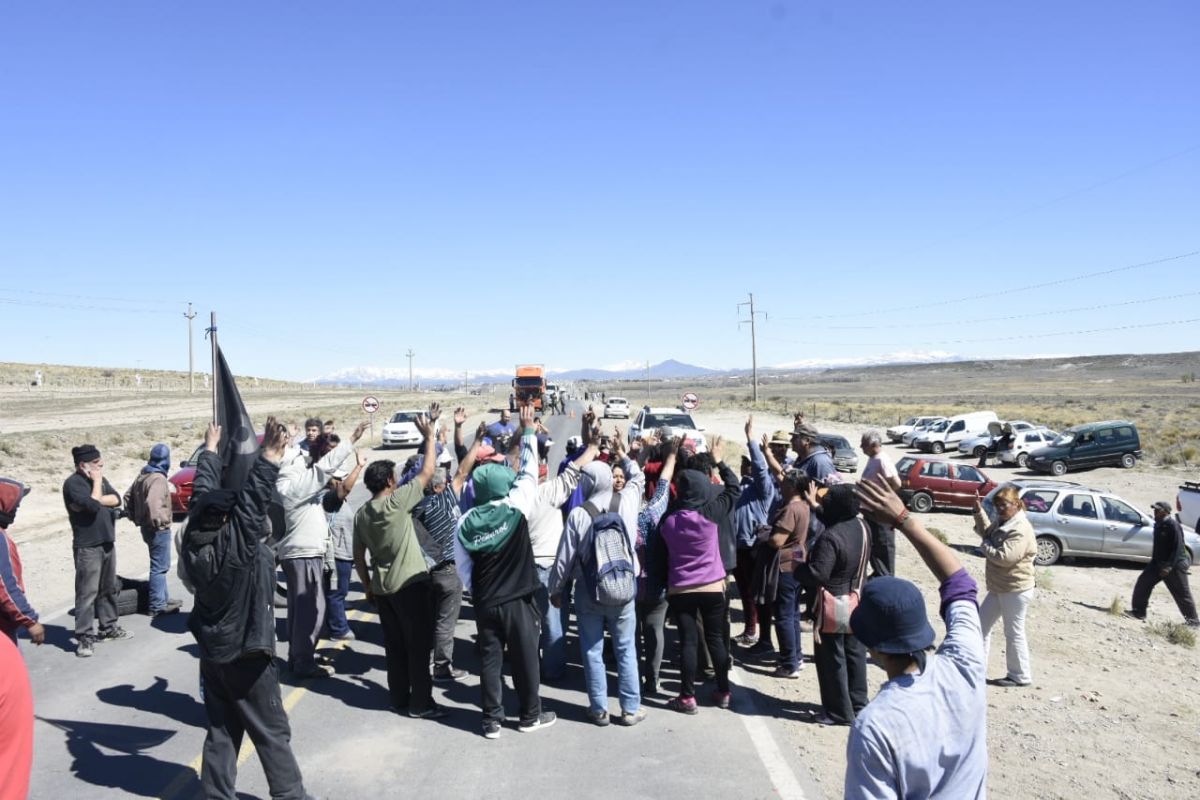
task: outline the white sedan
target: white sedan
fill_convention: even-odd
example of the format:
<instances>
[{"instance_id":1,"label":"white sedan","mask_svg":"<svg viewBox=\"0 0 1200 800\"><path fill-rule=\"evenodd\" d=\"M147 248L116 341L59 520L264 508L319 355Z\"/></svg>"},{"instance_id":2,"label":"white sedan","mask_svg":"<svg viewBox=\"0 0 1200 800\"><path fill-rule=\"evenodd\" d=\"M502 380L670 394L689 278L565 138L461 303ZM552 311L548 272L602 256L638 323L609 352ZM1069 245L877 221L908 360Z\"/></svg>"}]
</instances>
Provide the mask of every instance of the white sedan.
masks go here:
<instances>
[{"instance_id":1,"label":"white sedan","mask_svg":"<svg viewBox=\"0 0 1200 800\"><path fill-rule=\"evenodd\" d=\"M630 418L630 407L628 402L625 398L617 397L611 397L606 400L604 408L604 418L615 418L619 417L625 419Z\"/></svg>"}]
</instances>

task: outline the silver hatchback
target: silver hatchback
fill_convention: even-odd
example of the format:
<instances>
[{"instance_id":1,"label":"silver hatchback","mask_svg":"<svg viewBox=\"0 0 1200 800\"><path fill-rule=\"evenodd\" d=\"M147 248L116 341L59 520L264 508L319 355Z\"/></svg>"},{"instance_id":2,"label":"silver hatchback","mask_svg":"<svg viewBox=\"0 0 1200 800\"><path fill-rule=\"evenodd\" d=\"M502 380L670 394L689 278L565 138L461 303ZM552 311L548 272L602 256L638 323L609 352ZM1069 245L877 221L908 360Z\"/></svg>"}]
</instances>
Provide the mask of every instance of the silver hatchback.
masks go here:
<instances>
[{"instance_id":1,"label":"silver hatchback","mask_svg":"<svg viewBox=\"0 0 1200 800\"><path fill-rule=\"evenodd\" d=\"M1036 564L1042 566L1053 564L1063 556L1077 556L1149 563L1152 554L1154 522L1152 518L1113 493L1071 482L1051 480L1016 480L1006 484L1017 488L1037 538ZM1183 526L1187 558L1194 565L1200 555L1200 536L1191 528ZM994 520L995 512L992 500L999 487L987 495L983 502L986 511Z\"/></svg>"}]
</instances>

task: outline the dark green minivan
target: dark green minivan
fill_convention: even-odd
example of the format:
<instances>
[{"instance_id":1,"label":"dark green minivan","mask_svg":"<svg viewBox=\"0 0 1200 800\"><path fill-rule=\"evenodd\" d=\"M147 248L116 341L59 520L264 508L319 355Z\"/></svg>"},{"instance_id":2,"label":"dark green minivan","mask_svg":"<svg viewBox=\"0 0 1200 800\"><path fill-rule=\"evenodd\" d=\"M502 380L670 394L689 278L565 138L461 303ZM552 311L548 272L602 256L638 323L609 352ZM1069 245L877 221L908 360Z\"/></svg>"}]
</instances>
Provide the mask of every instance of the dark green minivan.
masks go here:
<instances>
[{"instance_id":1,"label":"dark green minivan","mask_svg":"<svg viewBox=\"0 0 1200 800\"><path fill-rule=\"evenodd\" d=\"M1034 471L1045 472L1060 476L1071 470L1105 466L1117 466L1133 468L1142 455L1138 430L1132 422L1118 420L1084 424L1067 429L1050 445L1033 451L1028 457L1027 466Z\"/></svg>"}]
</instances>

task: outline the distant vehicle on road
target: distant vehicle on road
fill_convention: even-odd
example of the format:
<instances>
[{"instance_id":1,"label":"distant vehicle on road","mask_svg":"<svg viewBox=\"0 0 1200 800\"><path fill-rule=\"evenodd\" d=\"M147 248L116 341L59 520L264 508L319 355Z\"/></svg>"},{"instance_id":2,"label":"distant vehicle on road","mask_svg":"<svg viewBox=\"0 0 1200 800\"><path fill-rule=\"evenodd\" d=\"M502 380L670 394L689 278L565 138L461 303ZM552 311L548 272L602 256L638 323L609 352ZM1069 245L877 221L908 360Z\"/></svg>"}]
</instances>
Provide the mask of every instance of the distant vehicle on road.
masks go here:
<instances>
[{"instance_id":1,"label":"distant vehicle on road","mask_svg":"<svg viewBox=\"0 0 1200 800\"><path fill-rule=\"evenodd\" d=\"M605 403L603 415L604 418L620 418L629 419L630 415L630 407L628 401L622 397L609 397Z\"/></svg>"},{"instance_id":2,"label":"distant vehicle on road","mask_svg":"<svg viewBox=\"0 0 1200 800\"><path fill-rule=\"evenodd\" d=\"M390 447L417 446L421 444L423 438L417 429L415 423L422 411L413 409L397 411L384 425L381 436L382 446L386 448Z\"/></svg>"},{"instance_id":3,"label":"distant vehicle on road","mask_svg":"<svg viewBox=\"0 0 1200 800\"><path fill-rule=\"evenodd\" d=\"M832 456L836 470L852 473L857 472L858 466L858 453L845 437L833 434L822 434L817 437L819 442L828 449L832 451Z\"/></svg>"},{"instance_id":4,"label":"distant vehicle on road","mask_svg":"<svg viewBox=\"0 0 1200 800\"><path fill-rule=\"evenodd\" d=\"M510 412L516 412L519 406L527 402L531 402L534 408L540 411L543 407L543 401L546 390L545 370L543 365L517 365L515 370L516 374L512 381L513 392L509 395Z\"/></svg>"},{"instance_id":5,"label":"distant vehicle on road","mask_svg":"<svg viewBox=\"0 0 1200 800\"><path fill-rule=\"evenodd\" d=\"M676 408L652 408L646 405L636 416L628 431L628 441L631 443L643 433L655 432L661 429L665 430L668 436L675 437L682 436L696 443L696 452L707 452L707 442L702 429L696 425L691 415Z\"/></svg>"},{"instance_id":6,"label":"distant vehicle on road","mask_svg":"<svg viewBox=\"0 0 1200 800\"><path fill-rule=\"evenodd\" d=\"M1046 479L1029 479L1010 482L1017 488L1037 538L1036 564L1043 566L1054 564L1063 556L1075 555L1124 561L1149 562L1152 554L1154 521L1147 515L1114 493L1076 483ZM1200 538L1191 527L1184 525L1185 550L1189 563L1196 564L1200 555ZM993 491L984 500L985 509L994 519Z\"/></svg>"}]
</instances>

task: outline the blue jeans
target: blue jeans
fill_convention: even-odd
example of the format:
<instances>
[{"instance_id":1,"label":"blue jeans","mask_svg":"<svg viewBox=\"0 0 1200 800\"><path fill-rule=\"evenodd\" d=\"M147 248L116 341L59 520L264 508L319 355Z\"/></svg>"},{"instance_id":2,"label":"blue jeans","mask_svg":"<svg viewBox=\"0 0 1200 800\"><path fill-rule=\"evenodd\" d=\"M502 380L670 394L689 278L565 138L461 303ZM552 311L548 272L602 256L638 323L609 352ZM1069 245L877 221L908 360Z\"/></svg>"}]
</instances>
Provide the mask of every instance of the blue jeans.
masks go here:
<instances>
[{"instance_id":1,"label":"blue jeans","mask_svg":"<svg viewBox=\"0 0 1200 800\"><path fill-rule=\"evenodd\" d=\"M590 709L594 712L608 712L607 673L603 656L603 634L607 626L612 638L618 673L618 695L622 712L635 713L640 707L640 685L635 643L636 623L635 602L631 601L622 606L602 606L595 603L581 587L581 592L574 598Z\"/></svg>"},{"instance_id":2,"label":"blue jeans","mask_svg":"<svg viewBox=\"0 0 1200 800\"><path fill-rule=\"evenodd\" d=\"M542 680L556 681L565 677L567 668L567 656L566 633L568 623L570 604L570 586L568 582L562 596L562 608L555 608L549 603L548 588L550 569L537 565L537 571L541 586L535 593L534 599L542 619L540 642L541 654L540 672Z\"/></svg>"},{"instance_id":3,"label":"blue jeans","mask_svg":"<svg viewBox=\"0 0 1200 800\"><path fill-rule=\"evenodd\" d=\"M778 665L794 672L800 666L802 654L801 648L799 607L802 597L802 586L792 573L782 571L779 575L774 611L776 631L779 645Z\"/></svg>"},{"instance_id":4,"label":"blue jeans","mask_svg":"<svg viewBox=\"0 0 1200 800\"><path fill-rule=\"evenodd\" d=\"M350 631L346 613L346 600L352 577L353 561L335 559L335 569L333 574L325 577L326 609L326 618L330 635L336 637L343 636Z\"/></svg>"},{"instance_id":5,"label":"blue jeans","mask_svg":"<svg viewBox=\"0 0 1200 800\"><path fill-rule=\"evenodd\" d=\"M143 538L149 547L150 563L149 586L149 611L153 613L164 609L169 599L166 575L170 568L172 540L170 529L166 529L147 536L143 533Z\"/></svg>"}]
</instances>

